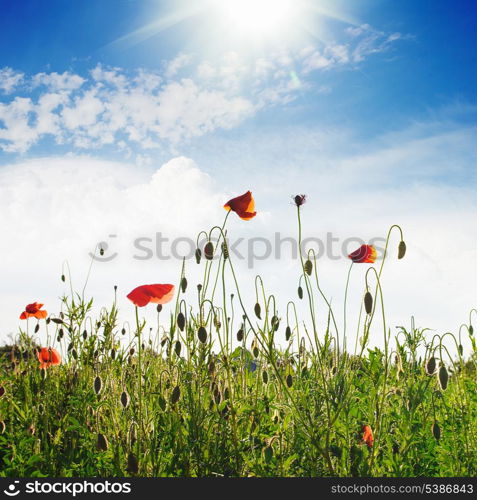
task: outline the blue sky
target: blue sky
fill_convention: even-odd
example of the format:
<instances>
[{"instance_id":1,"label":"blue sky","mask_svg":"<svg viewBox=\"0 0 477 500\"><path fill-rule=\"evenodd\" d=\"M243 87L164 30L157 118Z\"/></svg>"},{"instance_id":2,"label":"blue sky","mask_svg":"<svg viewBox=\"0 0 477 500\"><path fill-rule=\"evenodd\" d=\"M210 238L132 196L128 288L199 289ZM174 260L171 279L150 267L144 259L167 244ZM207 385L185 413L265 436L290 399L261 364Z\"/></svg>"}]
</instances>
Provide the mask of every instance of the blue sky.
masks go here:
<instances>
[{"instance_id":1,"label":"blue sky","mask_svg":"<svg viewBox=\"0 0 477 500\"><path fill-rule=\"evenodd\" d=\"M239 32L234 19L210 0L160 0L0 1L0 220L4 232L0 273L10 290L0 290L0 308L10 311L39 299L54 305L62 291L53 279L66 258L80 275L88 265L88 252L97 242L116 232L121 240L120 259L96 268L89 284L100 302L108 299L113 282L127 288L157 272L157 262L131 262L128 245L135 236L153 233L158 227L174 236L192 236L223 216L221 205L230 197L252 188L260 215L250 224L230 223L237 236L288 234L295 230L289 195L305 191L309 197L305 213L308 231L313 237L331 231L340 238L358 236L368 239L382 235L392 223L401 223L409 235L407 267L389 269L390 314L395 324L405 323L413 313L427 326L452 329L475 306L477 237L471 232L477 212L477 89L477 12L471 1L302 0L264 36L262 30ZM253 281L253 272L265 273L280 298L295 285L296 270L273 259L243 273ZM324 259L322 264L330 295L339 304L347 262L332 263ZM176 269L160 263L160 280L176 280ZM13 333L19 321L10 314L6 329ZM358 297L363 283L357 275L353 288ZM173 195L174 203L158 200ZM32 296L25 299L25 286Z\"/></svg>"}]
</instances>

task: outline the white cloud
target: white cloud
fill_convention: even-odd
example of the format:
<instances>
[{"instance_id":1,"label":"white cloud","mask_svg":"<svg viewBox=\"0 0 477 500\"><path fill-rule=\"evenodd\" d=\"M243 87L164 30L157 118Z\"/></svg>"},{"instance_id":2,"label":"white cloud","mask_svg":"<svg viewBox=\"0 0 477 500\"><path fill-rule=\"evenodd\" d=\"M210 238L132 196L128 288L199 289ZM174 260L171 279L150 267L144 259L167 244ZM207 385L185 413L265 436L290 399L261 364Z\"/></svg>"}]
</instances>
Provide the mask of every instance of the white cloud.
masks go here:
<instances>
[{"instance_id":1,"label":"white cloud","mask_svg":"<svg viewBox=\"0 0 477 500\"><path fill-rule=\"evenodd\" d=\"M181 53L172 60L168 62L166 67L165 72L166 77L171 78L175 76L179 71L189 64L192 60L192 55L188 54Z\"/></svg>"},{"instance_id":2,"label":"white cloud","mask_svg":"<svg viewBox=\"0 0 477 500\"><path fill-rule=\"evenodd\" d=\"M13 92L18 85L22 82L24 78L24 73L17 71L12 70L14 69L7 67L3 67L5 68L0 69L0 88L5 94L9 94Z\"/></svg>"},{"instance_id":3,"label":"white cloud","mask_svg":"<svg viewBox=\"0 0 477 500\"><path fill-rule=\"evenodd\" d=\"M84 84L86 80L78 75L66 71L61 74L56 72L48 73L39 73L33 76L32 81L32 85L35 87L40 86L44 86L53 91L70 90L76 90Z\"/></svg>"}]
</instances>

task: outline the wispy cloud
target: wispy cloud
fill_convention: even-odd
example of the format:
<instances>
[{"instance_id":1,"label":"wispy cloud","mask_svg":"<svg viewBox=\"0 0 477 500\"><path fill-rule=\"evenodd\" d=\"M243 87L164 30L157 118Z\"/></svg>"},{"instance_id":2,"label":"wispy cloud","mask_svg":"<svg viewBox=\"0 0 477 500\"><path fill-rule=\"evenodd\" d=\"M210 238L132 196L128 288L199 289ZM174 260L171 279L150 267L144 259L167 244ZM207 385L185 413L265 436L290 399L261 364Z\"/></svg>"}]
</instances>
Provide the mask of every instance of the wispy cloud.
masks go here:
<instances>
[{"instance_id":1,"label":"wispy cloud","mask_svg":"<svg viewBox=\"0 0 477 500\"><path fill-rule=\"evenodd\" d=\"M10 68L0 69L0 87L7 95L0 103L0 150L11 153L24 153L49 135L58 145L68 145L79 150L98 148L114 144L121 149L148 150L152 148L171 147L219 129L227 129L238 125L264 108L287 104L314 85L309 75L313 72L345 67L352 68L371 54L386 50L399 37L375 31L367 25L345 35L350 39L343 43L330 43L320 48L312 46L297 51L277 51L262 57L248 58L235 52L228 52L213 60L205 60L190 54L181 53L158 71L139 69L131 71L99 64L90 70L88 74L45 72L27 76ZM328 86L313 89L319 92L331 91Z\"/></svg>"}]
</instances>

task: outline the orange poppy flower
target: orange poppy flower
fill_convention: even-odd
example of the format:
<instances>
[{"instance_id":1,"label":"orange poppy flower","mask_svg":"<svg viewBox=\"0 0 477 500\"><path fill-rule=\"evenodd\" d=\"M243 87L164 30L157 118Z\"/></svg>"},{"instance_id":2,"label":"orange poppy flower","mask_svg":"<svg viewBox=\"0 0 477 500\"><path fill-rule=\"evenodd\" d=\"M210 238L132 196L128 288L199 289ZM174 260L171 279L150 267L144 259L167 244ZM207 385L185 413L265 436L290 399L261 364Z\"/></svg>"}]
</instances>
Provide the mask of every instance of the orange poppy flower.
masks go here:
<instances>
[{"instance_id":1,"label":"orange poppy flower","mask_svg":"<svg viewBox=\"0 0 477 500\"><path fill-rule=\"evenodd\" d=\"M40 369L46 369L51 366L56 366L61 364L61 357L59 353L56 349L44 347L38 351L37 356L40 363Z\"/></svg>"},{"instance_id":2,"label":"orange poppy flower","mask_svg":"<svg viewBox=\"0 0 477 500\"><path fill-rule=\"evenodd\" d=\"M368 425L363 425L362 429L363 435L362 439L364 444L366 444L370 449L373 445L374 439L372 430L370 426Z\"/></svg>"},{"instance_id":3,"label":"orange poppy flower","mask_svg":"<svg viewBox=\"0 0 477 500\"><path fill-rule=\"evenodd\" d=\"M237 213L240 218L244 220L249 220L256 216L255 207L255 203L251 193L252 192L248 191L242 195L232 199L227 202L224 206L225 209L229 211L231 210Z\"/></svg>"},{"instance_id":4,"label":"orange poppy flower","mask_svg":"<svg viewBox=\"0 0 477 500\"><path fill-rule=\"evenodd\" d=\"M174 290L174 285L170 284L154 284L150 285L143 285L136 288L127 295L127 298L133 302L136 306L141 307L145 306L150 303L164 304L168 302L173 298Z\"/></svg>"},{"instance_id":5,"label":"orange poppy flower","mask_svg":"<svg viewBox=\"0 0 477 500\"><path fill-rule=\"evenodd\" d=\"M363 244L360 248L348 255L348 257L355 263L374 263L377 257L377 253L376 248L372 245L367 245Z\"/></svg>"},{"instance_id":6,"label":"orange poppy flower","mask_svg":"<svg viewBox=\"0 0 477 500\"><path fill-rule=\"evenodd\" d=\"M30 317L34 317L38 319L43 319L47 317L47 311L41 309L44 305L39 303L35 302L27 305L24 312L21 313L20 318L21 319L26 319Z\"/></svg>"}]
</instances>

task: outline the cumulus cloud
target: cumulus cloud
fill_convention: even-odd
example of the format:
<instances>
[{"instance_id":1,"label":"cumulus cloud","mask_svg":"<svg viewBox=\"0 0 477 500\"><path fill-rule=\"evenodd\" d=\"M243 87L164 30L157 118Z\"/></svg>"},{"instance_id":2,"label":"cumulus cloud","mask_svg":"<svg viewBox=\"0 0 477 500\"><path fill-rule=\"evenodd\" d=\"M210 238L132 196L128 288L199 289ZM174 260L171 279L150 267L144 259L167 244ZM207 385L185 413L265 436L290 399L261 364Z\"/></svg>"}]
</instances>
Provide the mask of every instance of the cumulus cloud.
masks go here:
<instances>
[{"instance_id":1,"label":"cumulus cloud","mask_svg":"<svg viewBox=\"0 0 477 500\"><path fill-rule=\"evenodd\" d=\"M5 67L0 70L0 88L5 94L9 94L13 92L16 87L23 81L24 75L22 72L16 71L9 67Z\"/></svg>"},{"instance_id":2,"label":"cumulus cloud","mask_svg":"<svg viewBox=\"0 0 477 500\"><path fill-rule=\"evenodd\" d=\"M164 65L160 72L141 69L129 71L116 67L108 67L98 64L84 76L70 71L42 73L27 76L10 68L0 69L0 88L6 94L15 94L0 101L0 150L11 153L24 153L44 139L52 138L59 145L69 145L78 150L102 147L115 144L118 149L134 149L169 148L172 152L177 145L216 130L234 127L266 107L290 104L300 93L314 86L308 76L313 72L346 67L352 68L372 54L388 50L401 35L381 33L365 25L346 33L348 40L344 42L331 42L323 46L310 46L300 50L281 50L254 59L234 52L227 52L212 60L199 60L191 54L182 53Z\"/></svg>"}]
</instances>

